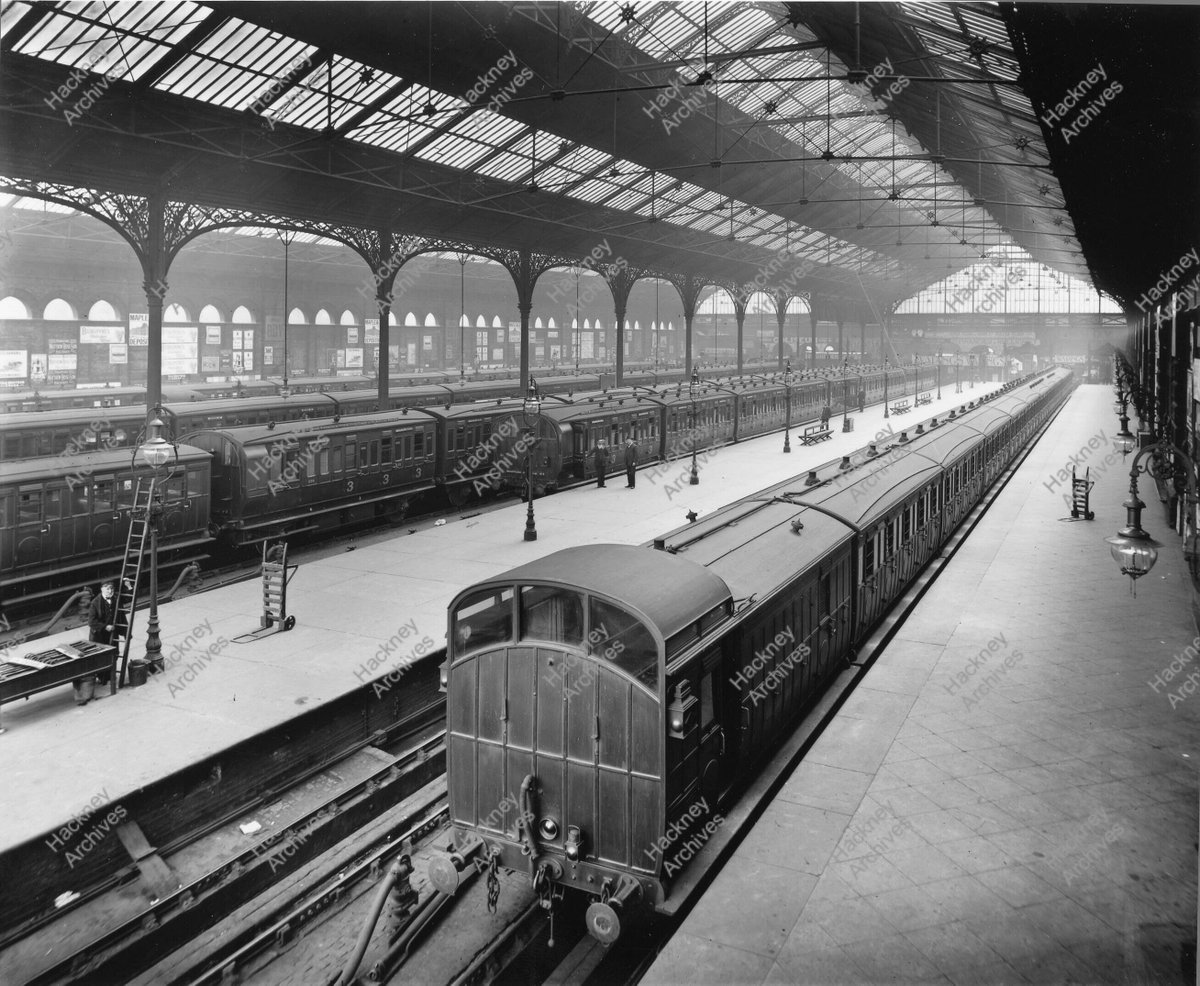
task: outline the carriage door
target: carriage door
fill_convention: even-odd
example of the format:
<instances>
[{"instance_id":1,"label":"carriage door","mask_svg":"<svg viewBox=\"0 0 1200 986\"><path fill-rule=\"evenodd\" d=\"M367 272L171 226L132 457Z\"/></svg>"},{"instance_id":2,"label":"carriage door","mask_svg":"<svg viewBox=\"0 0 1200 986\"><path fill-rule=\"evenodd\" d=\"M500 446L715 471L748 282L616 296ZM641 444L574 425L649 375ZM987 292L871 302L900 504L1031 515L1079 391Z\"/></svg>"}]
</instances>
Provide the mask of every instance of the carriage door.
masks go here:
<instances>
[{"instance_id":1,"label":"carriage door","mask_svg":"<svg viewBox=\"0 0 1200 986\"><path fill-rule=\"evenodd\" d=\"M729 675L722 673L722 655L719 647L713 647L702 656L699 663L700 683L700 779L701 793L706 799L715 800L730 783L730 768L736 757L727 755L727 735L736 736L737 703L729 693Z\"/></svg>"}]
</instances>

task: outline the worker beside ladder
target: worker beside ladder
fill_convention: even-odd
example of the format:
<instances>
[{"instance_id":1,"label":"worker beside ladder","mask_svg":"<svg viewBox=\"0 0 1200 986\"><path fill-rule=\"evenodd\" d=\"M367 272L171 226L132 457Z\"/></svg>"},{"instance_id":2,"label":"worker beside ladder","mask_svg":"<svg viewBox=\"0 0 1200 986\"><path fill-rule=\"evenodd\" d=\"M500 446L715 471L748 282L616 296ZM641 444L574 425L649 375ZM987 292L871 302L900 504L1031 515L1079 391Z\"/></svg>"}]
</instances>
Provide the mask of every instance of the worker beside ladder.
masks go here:
<instances>
[{"instance_id":1,"label":"worker beside ladder","mask_svg":"<svg viewBox=\"0 0 1200 986\"><path fill-rule=\"evenodd\" d=\"M134 614L144 559L154 497L156 480L152 477L138 478L135 491L134 502L120 578L117 584L116 602L114 608L116 616L112 639L113 645L118 647L121 659L119 676L121 686L125 685ZM149 670L155 673L164 669L161 659L151 665Z\"/></svg>"}]
</instances>

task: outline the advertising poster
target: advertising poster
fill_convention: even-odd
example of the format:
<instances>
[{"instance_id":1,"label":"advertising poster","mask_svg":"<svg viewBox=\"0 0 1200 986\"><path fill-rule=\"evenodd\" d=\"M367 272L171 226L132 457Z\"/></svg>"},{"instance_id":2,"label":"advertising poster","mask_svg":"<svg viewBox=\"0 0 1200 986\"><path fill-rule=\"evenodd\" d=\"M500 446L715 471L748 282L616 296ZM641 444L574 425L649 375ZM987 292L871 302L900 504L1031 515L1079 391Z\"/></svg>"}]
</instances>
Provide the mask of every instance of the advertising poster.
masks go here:
<instances>
[{"instance_id":1,"label":"advertising poster","mask_svg":"<svg viewBox=\"0 0 1200 986\"><path fill-rule=\"evenodd\" d=\"M265 319L265 329L266 333L265 338L269 340L276 341L283 339L283 321L281 316L277 315L268 315Z\"/></svg>"},{"instance_id":2,"label":"advertising poster","mask_svg":"<svg viewBox=\"0 0 1200 986\"><path fill-rule=\"evenodd\" d=\"M7 379L23 379L26 375L28 350L0 350L0 378Z\"/></svg>"},{"instance_id":3,"label":"advertising poster","mask_svg":"<svg viewBox=\"0 0 1200 986\"><path fill-rule=\"evenodd\" d=\"M76 381L77 367L77 342L73 339L50 339L48 343L47 380L48 384L69 387L73 387Z\"/></svg>"},{"instance_id":4,"label":"advertising poster","mask_svg":"<svg viewBox=\"0 0 1200 986\"><path fill-rule=\"evenodd\" d=\"M254 353L251 351L246 351L242 353L243 361L243 369L246 371L253 371L254 367Z\"/></svg>"},{"instance_id":5,"label":"advertising poster","mask_svg":"<svg viewBox=\"0 0 1200 986\"><path fill-rule=\"evenodd\" d=\"M498 363L503 361L504 351L502 348L493 348L492 353L492 360Z\"/></svg>"},{"instance_id":6,"label":"advertising poster","mask_svg":"<svg viewBox=\"0 0 1200 986\"><path fill-rule=\"evenodd\" d=\"M204 356L202 359L202 372L217 372L220 368L220 356Z\"/></svg>"},{"instance_id":7,"label":"advertising poster","mask_svg":"<svg viewBox=\"0 0 1200 986\"><path fill-rule=\"evenodd\" d=\"M232 370L236 373L242 372L244 368L243 363L243 353L238 350L232 351Z\"/></svg>"},{"instance_id":8,"label":"advertising poster","mask_svg":"<svg viewBox=\"0 0 1200 986\"><path fill-rule=\"evenodd\" d=\"M47 378L47 354L33 354L30 358L30 378L31 382L36 383L44 382Z\"/></svg>"},{"instance_id":9,"label":"advertising poster","mask_svg":"<svg viewBox=\"0 0 1200 986\"><path fill-rule=\"evenodd\" d=\"M79 342L83 344L105 344L112 345L125 343L125 330L123 326L103 326L81 325L79 331Z\"/></svg>"},{"instance_id":10,"label":"advertising poster","mask_svg":"<svg viewBox=\"0 0 1200 986\"><path fill-rule=\"evenodd\" d=\"M345 352L345 368L350 369L363 367L363 362L364 350L361 348L348 348Z\"/></svg>"},{"instance_id":11,"label":"advertising poster","mask_svg":"<svg viewBox=\"0 0 1200 986\"><path fill-rule=\"evenodd\" d=\"M358 333L359 331L357 326L347 326L347 346L358 345Z\"/></svg>"},{"instance_id":12,"label":"advertising poster","mask_svg":"<svg viewBox=\"0 0 1200 986\"><path fill-rule=\"evenodd\" d=\"M235 329L232 332L232 348L235 350L239 350L243 349L243 331Z\"/></svg>"},{"instance_id":13,"label":"advertising poster","mask_svg":"<svg viewBox=\"0 0 1200 986\"><path fill-rule=\"evenodd\" d=\"M252 329L243 330L243 348L247 350L252 350L254 347L254 339L255 331Z\"/></svg>"},{"instance_id":14,"label":"advertising poster","mask_svg":"<svg viewBox=\"0 0 1200 986\"><path fill-rule=\"evenodd\" d=\"M417 359L416 346L416 342L409 342L405 344L406 350L406 361L411 364L415 364Z\"/></svg>"},{"instance_id":15,"label":"advertising poster","mask_svg":"<svg viewBox=\"0 0 1200 986\"><path fill-rule=\"evenodd\" d=\"M209 345L220 345L221 341L221 325L205 325L205 342Z\"/></svg>"},{"instance_id":16,"label":"advertising poster","mask_svg":"<svg viewBox=\"0 0 1200 986\"><path fill-rule=\"evenodd\" d=\"M138 314L130 313L129 318L129 332L128 345L142 347L148 346L149 319L147 314Z\"/></svg>"},{"instance_id":17,"label":"advertising poster","mask_svg":"<svg viewBox=\"0 0 1200 986\"><path fill-rule=\"evenodd\" d=\"M162 371L164 375L183 375L194 374L198 372L198 344L194 341L187 343L164 341L162 348ZM194 327L192 331L194 336Z\"/></svg>"},{"instance_id":18,"label":"advertising poster","mask_svg":"<svg viewBox=\"0 0 1200 986\"><path fill-rule=\"evenodd\" d=\"M510 322L508 324L508 338L509 342L520 342L520 322ZM503 341L502 336L497 341Z\"/></svg>"},{"instance_id":19,"label":"advertising poster","mask_svg":"<svg viewBox=\"0 0 1200 986\"><path fill-rule=\"evenodd\" d=\"M222 371L228 371L232 369L232 354L231 350L224 349L219 352L219 369Z\"/></svg>"},{"instance_id":20,"label":"advertising poster","mask_svg":"<svg viewBox=\"0 0 1200 986\"><path fill-rule=\"evenodd\" d=\"M373 319L369 318L364 320L364 344L372 345L370 344L378 345L380 340L380 321L377 317Z\"/></svg>"},{"instance_id":21,"label":"advertising poster","mask_svg":"<svg viewBox=\"0 0 1200 986\"><path fill-rule=\"evenodd\" d=\"M128 349L126 344L123 343L119 344L109 344L109 365L124 365L128 363Z\"/></svg>"},{"instance_id":22,"label":"advertising poster","mask_svg":"<svg viewBox=\"0 0 1200 986\"><path fill-rule=\"evenodd\" d=\"M263 359L264 365L274 365L274 346L264 346L263 355Z\"/></svg>"},{"instance_id":23,"label":"advertising poster","mask_svg":"<svg viewBox=\"0 0 1200 986\"><path fill-rule=\"evenodd\" d=\"M196 345L198 333L197 326L163 325L163 343Z\"/></svg>"},{"instance_id":24,"label":"advertising poster","mask_svg":"<svg viewBox=\"0 0 1200 986\"><path fill-rule=\"evenodd\" d=\"M430 335L424 335L422 348L426 351L431 351L433 348L433 337Z\"/></svg>"}]
</instances>

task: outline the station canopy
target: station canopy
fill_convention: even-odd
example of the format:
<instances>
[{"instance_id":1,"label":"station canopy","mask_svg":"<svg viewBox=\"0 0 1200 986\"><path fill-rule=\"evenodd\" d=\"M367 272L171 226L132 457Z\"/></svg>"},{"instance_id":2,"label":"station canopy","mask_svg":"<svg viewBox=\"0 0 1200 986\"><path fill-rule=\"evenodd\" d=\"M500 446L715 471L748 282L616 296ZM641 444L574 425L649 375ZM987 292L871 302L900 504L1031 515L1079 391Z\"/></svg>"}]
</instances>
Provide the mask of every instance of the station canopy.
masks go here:
<instances>
[{"instance_id":1,"label":"station canopy","mask_svg":"<svg viewBox=\"0 0 1200 986\"><path fill-rule=\"evenodd\" d=\"M1089 273L998 5L981 3L802 4L649 0L635 3L197 3L17 2L5 2L0 20L6 101L0 174L122 192L164 187L172 199L284 217L406 232L503 248L529 248L564 257L615 260L662 274L690 271L717 284L760 284L867 304L874 314L955 271L983 262L1036 261L1087 281Z\"/></svg>"}]
</instances>

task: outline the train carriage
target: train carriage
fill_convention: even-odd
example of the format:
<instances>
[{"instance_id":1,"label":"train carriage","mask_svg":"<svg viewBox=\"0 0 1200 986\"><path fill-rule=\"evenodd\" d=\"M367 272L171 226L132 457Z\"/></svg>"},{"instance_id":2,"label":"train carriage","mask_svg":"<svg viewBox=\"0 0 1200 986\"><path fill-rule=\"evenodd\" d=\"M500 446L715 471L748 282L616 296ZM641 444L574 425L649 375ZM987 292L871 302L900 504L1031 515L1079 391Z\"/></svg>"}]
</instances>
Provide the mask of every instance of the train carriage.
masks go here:
<instances>
[{"instance_id":1,"label":"train carriage","mask_svg":"<svg viewBox=\"0 0 1200 986\"><path fill-rule=\"evenodd\" d=\"M66 390L28 390L0 393L0 412L7 414L30 412L42 412L54 410L112 408L140 404L144 405L146 392L144 387L92 387Z\"/></svg>"},{"instance_id":2,"label":"train carriage","mask_svg":"<svg viewBox=\"0 0 1200 986\"><path fill-rule=\"evenodd\" d=\"M187 442L213 452L212 518L227 539L236 545L260 542L268 538L313 531L406 512L411 497L435 488L436 424L431 416L415 411L410 415L387 413L299 422L280 425L203 430L184 436Z\"/></svg>"},{"instance_id":3,"label":"train carriage","mask_svg":"<svg viewBox=\"0 0 1200 986\"><path fill-rule=\"evenodd\" d=\"M732 612L732 596L721 580L692 562L627 546L597 545L564 550L475 586L456 597L450 608L447 719L450 815L453 825L486 835L502 866L536 872L545 866L554 880L616 897L632 875L637 892L656 904L664 898L664 855L656 850L671 820L672 792L695 766L676 762L667 740L674 708L662 670L671 656L707 642Z\"/></svg>"},{"instance_id":4,"label":"train carriage","mask_svg":"<svg viewBox=\"0 0 1200 986\"><path fill-rule=\"evenodd\" d=\"M1066 371L1057 371L982 401L939 426L902 435L875 458L821 468L815 485L794 477L654 540L654 549L605 545L566 549L461 592L451 607L445 682L447 692L450 808L457 847L514 870L526 870L544 897L550 884L580 889L596 898L588 910L589 931L603 942L618 936L623 911L640 903L673 913L695 883L685 869L726 806L856 654L856 650L1004 468L1066 398L1073 380ZM453 892L459 865L450 857L430 870L438 889Z\"/></svg>"},{"instance_id":5,"label":"train carriage","mask_svg":"<svg viewBox=\"0 0 1200 986\"><path fill-rule=\"evenodd\" d=\"M129 449L90 452L62 458L33 459L7 463L0 473L0 566L5 590L52 573L120 567L134 508L134 497L138 478L150 474ZM166 484L160 544L165 554L209 543L211 455L200 449L180 444L177 462Z\"/></svg>"},{"instance_id":6,"label":"train carriage","mask_svg":"<svg viewBox=\"0 0 1200 986\"><path fill-rule=\"evenodd\" d=\"M424 407L420 411L438 421L435 466L435 482L443 485L449 501L459 507L472 495L480 496L499 488L500 477L495 466L496 450L506 436L506 428L497 431L502 422L509 421L514 413L519 413L520 404L515 399L497 399L493 401Z\"/></svg>"}]
</instances>

